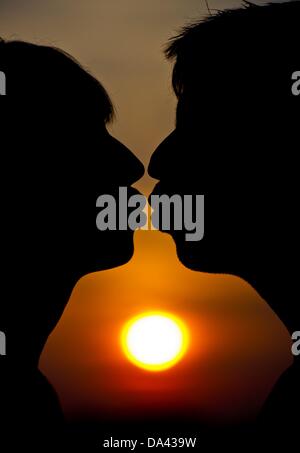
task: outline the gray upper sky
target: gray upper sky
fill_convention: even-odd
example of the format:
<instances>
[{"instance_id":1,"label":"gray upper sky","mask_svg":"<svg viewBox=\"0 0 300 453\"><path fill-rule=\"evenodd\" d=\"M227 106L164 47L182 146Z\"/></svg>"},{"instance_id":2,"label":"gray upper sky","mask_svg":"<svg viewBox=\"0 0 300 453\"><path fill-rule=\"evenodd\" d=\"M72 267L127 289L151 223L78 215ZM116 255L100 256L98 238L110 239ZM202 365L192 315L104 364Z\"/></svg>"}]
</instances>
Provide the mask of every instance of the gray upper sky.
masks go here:
<instances>
[{"instance_id":1,"label":"gray upper sky","mask_svg":"<svg viewBox=\"0 0 300 453\"><path fill-rule=\"evenodd\" d=\"M111 96L117 112L117 118L110 130L146 163L154 149L164 136L172 130L174 123L176 101L171 89L171 65L164 58L162 50L167 40L175 34L181 26L192 20L203 17L207 13L204 0L20 0L0 0L0 36L9 39L18 39L29 40L33 42L58 46L71 53L101 81ZM239 6L242 2L235 0L209 0L211 9L220 9ZM265 3L263 0L255 3Z\"/></svg>"}]
</instances>

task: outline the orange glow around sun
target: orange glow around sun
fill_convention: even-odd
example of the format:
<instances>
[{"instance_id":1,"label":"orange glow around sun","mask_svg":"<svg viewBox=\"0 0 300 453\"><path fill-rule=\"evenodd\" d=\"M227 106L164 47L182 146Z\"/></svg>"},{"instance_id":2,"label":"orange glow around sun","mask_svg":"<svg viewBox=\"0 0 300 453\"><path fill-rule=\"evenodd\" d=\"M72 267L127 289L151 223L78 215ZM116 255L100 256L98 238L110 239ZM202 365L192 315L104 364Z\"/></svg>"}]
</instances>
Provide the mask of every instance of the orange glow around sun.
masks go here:
<instances>
[{"instance_id":1,"label":"orange glow around sun","mask_svg":"<svg viewBox=\"0 0 300 453\"><path fill-rule=\"evenodd\" d=\"M188 347L189 336L187 328L181 320L170 313L158 312L148 312L135 317L127 322L121 333L121 343L125 354L129 361L141 368L154 372L162 371L172 367L182 359L186 352Z\"/></svg>"},{"instance_id":2,"label":"orange glow around sun","mask_svg":"<svg viewBox=\"0 0 300 453\"><path fill-rule=\"evenodd\" d=\"M178 259L174 242L170 236L157 231L136 231L135 236L135 250L133 258L126 265L85 276L76 286L60 321L48 340L40 361L40 368L57 391L67 420L95 417L100 420L146 420L167 419L178 417L182 420L191 416L200 420L211 417L219 421L238 420L257 413L277 379L290 363L290 336L279 319L249 284L233 276L206 274L186 269Z\"/></svg>"}]
</instances>

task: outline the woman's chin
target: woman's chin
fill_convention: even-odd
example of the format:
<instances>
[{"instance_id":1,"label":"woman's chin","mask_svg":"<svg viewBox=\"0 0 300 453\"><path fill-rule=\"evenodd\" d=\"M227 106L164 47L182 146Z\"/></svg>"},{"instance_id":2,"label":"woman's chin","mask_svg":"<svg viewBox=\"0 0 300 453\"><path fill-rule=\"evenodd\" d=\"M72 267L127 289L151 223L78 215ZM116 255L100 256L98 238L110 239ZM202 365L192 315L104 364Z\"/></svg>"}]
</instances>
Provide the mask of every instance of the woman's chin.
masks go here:
<instances>
[{"instance_id":1,"label":"woman's chin","mask_svg":"<svg viewBox=\"0 0 300 453\"><path fill-rule=\"evenodd\" d=\"M109 269L123 265L130 261L133 255L134 251L133 237L134 231L119 231L117 232L111 232L115 234L110 234L105 242L102 247L97 247L99 255L96 258L96 267L95 271Z\"/></svg>"}]
</instances>

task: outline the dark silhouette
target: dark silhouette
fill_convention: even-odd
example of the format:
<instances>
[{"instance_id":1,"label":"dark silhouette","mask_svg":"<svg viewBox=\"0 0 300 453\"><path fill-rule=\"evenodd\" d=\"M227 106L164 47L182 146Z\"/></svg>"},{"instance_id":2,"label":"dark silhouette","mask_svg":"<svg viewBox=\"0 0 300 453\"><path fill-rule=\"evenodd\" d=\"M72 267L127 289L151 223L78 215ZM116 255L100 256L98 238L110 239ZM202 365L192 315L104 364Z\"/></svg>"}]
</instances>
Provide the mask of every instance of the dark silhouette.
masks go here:
<instances>
[{"instance_id":1,"label":"dark silhouette","mask_svg":"<svg viewBox=\"0 0 300 453\"><path fill-rule=\"evenodd\" d=\"M110 99L101 84L71 57L58 49L21 42L8 42L1 40L0 45L0 67L7 79L7 95L1 111L1 187L2 195L1 212L2 242L1 253L2 261L0 330L6 333L8 355L0 357L1 394L5 395L5 405L1 396L1 413L4 419L1 427L0 450L4 451L4 433L8 435L9 452L17 445L45 452L48 447L60 448L58 441L63 427L63 418L54 390L38 370L39 357L47 338L59 320L73 288L80 277L86 274L120 265L128 261L133 254L133 231L112 231L100 232L96 227L96 198L103 193L117 194L119 186L130 186L143 175L144 167L128 149L107 133L106 124L113 119L113 109ZM137 191L129 187L129 196Z\"/></svg>"},{"instance_id":2,"label":"dark silhouette","mask_svg":"<svg viewBox=\"0 0 300 453\"><path fill-rule=\"evenodd\" d=\"M161 143L154 153L149 166L149 174L160 181L154 190L154 194L205 194L205 238L199 242L185 242L185 231L172 231L179 259L189 268L206 272L236 274L253 285L279 316L291 333L300 328L297 258L299 250L298 235L298 178L297 151L299 144L299 97L292 94L292 74L300 68L299 49L300 1L258 6L246 2L241 9L223 11L183 29L182 33L171 41L166 51L167 58L175 61L173 76L173 85L178 101L175 131ZM269 425L275 438L288 431L295 442L295 427L299 420L299 359L296 358L294 365L286 372L271 395L261 416L262 429L266 432Z\"/></svg>"}]
</instances>

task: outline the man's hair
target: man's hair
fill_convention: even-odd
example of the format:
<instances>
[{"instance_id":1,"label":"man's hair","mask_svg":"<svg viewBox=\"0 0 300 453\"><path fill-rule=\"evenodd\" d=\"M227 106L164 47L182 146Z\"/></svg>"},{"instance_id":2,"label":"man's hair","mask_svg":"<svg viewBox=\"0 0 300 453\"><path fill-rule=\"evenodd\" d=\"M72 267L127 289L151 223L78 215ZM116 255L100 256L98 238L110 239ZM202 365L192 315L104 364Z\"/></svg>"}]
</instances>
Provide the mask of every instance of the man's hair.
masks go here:
<instances>
[{"instance_id":1,"label":"man's hair","mask_svg":"<svg viewBox=\"0 0 300 453\"><path fill-rule=\"evenodd\" d=\"M39 45L21 41L7 41L0 38L0 70L6 74L7 84L7 94L16 95L29 95L34 99L36 98L45 99L53 97L57 100L63 98L76 100L85 104L88 108L92 106L102 120L106 123L112 119L114 114L112 103L107 93L99 81L80 65L77 60L67 53L55 47Z\"/></svg>"},{"instance_id":2,"label":"man's hair","mask_svg":"<svg viewBox=\"0 0 300 453\"><path fill-rule=\"evenodd\" d=\"M271 3L261 6L245 1L240 9L227 9L223 11L219 11L203 20L191 24L183 28L180 34L170 40L165 51L167 58L175 61L173 73L173 87L177 96L181 95L186 86L197 81L200 83L202 75L207 82L207 72L212 73L218 66L220 71L229 71L230 75L229 80L232 75L232 69L237 70L240 64L242 68L247 67L252 75L260 71L267 76L267 72L273 69L279 70L299 70L300 26L300 1L294 1L279 3ZM256 67L253 68L252 61Z\"/></svg>"}]
</instances>

